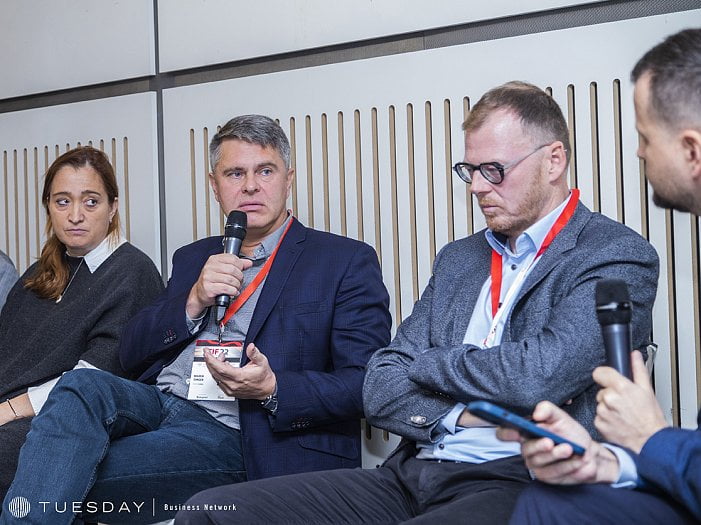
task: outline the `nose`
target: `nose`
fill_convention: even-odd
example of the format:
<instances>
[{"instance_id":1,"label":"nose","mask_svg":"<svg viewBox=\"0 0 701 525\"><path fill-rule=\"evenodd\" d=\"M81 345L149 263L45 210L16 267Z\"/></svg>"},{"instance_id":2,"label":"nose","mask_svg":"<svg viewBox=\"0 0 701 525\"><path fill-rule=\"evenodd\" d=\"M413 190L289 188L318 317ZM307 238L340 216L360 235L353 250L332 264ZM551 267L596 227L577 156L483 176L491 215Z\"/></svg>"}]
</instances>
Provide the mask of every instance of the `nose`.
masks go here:
<instances>
[{"instance_id":1,"label":"nose","mask_svg":"<svg viewBox=\"0 0 701 525\"><path fill-rule=\"evenodd\" d=\"M260 188L258 179L255 173L246 173L243 183L243 189L244 193L252 194L257 192Z\"/></svg>"},{"instance_id":2,"label":"nose","mask_svg":"<svg viewBox=\"0 0 701 525\"><path fill-rule=\"evenodd\" d=\"M68 216L69 221L74 224L82 222L84 218L82 207L80 202L73 202L70 206Z\"/></svg>"},{"instance_id":3,"label":"nose","mask_svg":"<svg viewBox=\"0 0 701 525\"><path fill-rule=\"evenodd\" d=\"M477 196L489 192L492 188L491 184L482 176L483 175L476 170L473 174L472 181L470 185L470 192Z\"/></svg>"}]
</instances>

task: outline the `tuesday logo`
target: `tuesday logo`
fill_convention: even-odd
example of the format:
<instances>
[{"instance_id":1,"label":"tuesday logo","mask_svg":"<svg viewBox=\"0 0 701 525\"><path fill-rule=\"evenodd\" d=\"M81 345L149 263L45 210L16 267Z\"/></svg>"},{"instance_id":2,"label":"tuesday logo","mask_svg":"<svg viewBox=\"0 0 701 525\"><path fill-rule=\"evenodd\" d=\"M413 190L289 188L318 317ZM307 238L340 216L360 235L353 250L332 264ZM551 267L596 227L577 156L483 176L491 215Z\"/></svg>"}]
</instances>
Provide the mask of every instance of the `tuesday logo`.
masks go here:
<instances>
[{"instance_id":1,"label":"tuesday logo","mask_svg":"<svg viewBox=\"0 0 701 525\"><path fill-rule=\"evenodd\" d=\"M106 501L98 503L89 501L87 502L59 502L39 501L37 509L42 513L53 512L61 514L67 512L71 512L75 514L81 512L86 512L90 514L100 513L101 515L116 513L116 514L131 513L139 514L144 506L145 502L124 502L115 503ZM24 518L30 513L32 506L28 499L24 497L19 496L13 498L9 503L7 509L12 516L18 519Z\"/></svg>"},{"instance_id":2,"label":"tuesday logo","mask_svg":"<svg viewBox=\"0 0 701 525\"><path fill-rule=\"evenodd\" d=\"M9 502L8 506L8 510L12 516L18 519L23 518L28 515L31 509L30 502L26 498L19 496L21 497L15 497Z\"/></svg>"}]
</instances>

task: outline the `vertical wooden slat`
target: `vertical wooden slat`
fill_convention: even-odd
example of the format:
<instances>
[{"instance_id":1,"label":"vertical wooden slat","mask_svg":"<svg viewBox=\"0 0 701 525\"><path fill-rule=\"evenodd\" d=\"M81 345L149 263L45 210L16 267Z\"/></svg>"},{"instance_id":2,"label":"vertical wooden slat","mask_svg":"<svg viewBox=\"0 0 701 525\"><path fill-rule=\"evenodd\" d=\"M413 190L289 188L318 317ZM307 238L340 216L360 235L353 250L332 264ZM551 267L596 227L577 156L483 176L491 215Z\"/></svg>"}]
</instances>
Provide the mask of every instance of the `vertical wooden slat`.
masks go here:
<instances>
[{"instance_id":1,"label":"vertical wooden slat","mask_svg":"<svg viewBox=\"0 0 701 525\"><path fill-rule=\"evenodd\" d=\"M338 139L338 170L340 195L339 202L340 210L341 232L343 236L347 236L347 220L346 195L345 150L344 121L343 114L340 110L337 115Z\"/></svg>"},{"instance_id":2,"label":"vertical wooden slat","mask_svg":"<svg viewBox=\"0 0 701 525\"><path fill-rule=\"evenodd\" d=\"M196 174L195 136L194 128L190 128L189 133L190 159L190 175L191 197L192 223L192 240L194 241L198 239L197 228L197 194L196 189L197 185Z\"/></svg>"},{"instance_id":3,"label":"vertical wooden slat","mask_svg":"<svg viewBox=\"0 0 701 525\"><path fill-rule=\"evenodd\" d=\"M409 199L411 208L410 219L411 245L412 290L414 303L419 297L418 264L417 228L416 205L416 195L415 184L416 180L415 165L415 156L414 125L413 104L407 104L407 148L409 184ZM401 321L398 318L397 322Z\"/></svg>"},{"instance_id":4,"label":"vertical wooden slat","mask_svg":"<svg viewBox=\"0 0 701 525\"><path fill-rule=\"evenodd\" d=\"M29 182L28 151L25 147L23 150L24 170L24 222L25 244L25 261L27 268L30 264L30 219L29 192L30 187Z\"/></svg>"},{"instance_id":5,"label":"vertical wooden slat","mask_svg":"<svg viewBox=\"0 0 701 525\"><path fill-rule=\"evenodd\" d=\"M313 228L315 223L314 216L314 198L313 175L312 135L311 128L311 118L308 114L305 118L305 146L307 166L307 202L309 226Z\"/></svg>"},{"instance_id":6,"label":"vertical wooden slat","mask_svg":"<svg viewBox=\"0 0 701 525\"><path fill-rule=\"evenodd\" d=\"M567 86L567 113L568 125L570 136L570 143L572 149L570 159L570 187L574 188L578 187L577 160L577 149L576 140L577 134L576 129L575 106L575 91L574 86L571 84Z\"/></svg>"},{"instance_id":7,"label":"vertical wooden slat","mask_svg":"<svg viewBox=\"0 0 701 525\"><path fill-rule=\"evenodd\" d=\"M289 121L290 123L290 135L291 157L290 159L291 167L294 171L295 175L292 187L292 210L294 215L298 216L298 195L297 172L296 151L297 147L296 140L296 122L294 117L290 117Z\"/></svg>"},{"instance_id":8,"label":"vertical wooden slat","mask_svg":"<svg viewBox=\"0 0 701 525\"><path fill-rule=\"evenodd\" d=\"M34 149L34 192L35 200L34 198L35 214L35 239L37 250L37 257L41 250L40 220L40 211L42 207L41 202L41 195L39 189L39 152L37 146Z\"/></svg>"},{"instance_id":9,"label":"vertical wooden slat","mask_svg":"<svg viewBox=\"0 0 701 525\"><path fill-rule=\"evenodd\" d=\"M395 319L400 320L403 318L401 304L401 276L399 242L398 207L397 182L397 156L396 133L396 123L395 106L389 106L389 126L390 168L391 204L392 222L392 235L394 259L393 262L393 269L395 297Z\"/></svg>"},{"instance_id":10,"label":"vertical wooden slat","mask_svg":"<svg viewBox=\"0 0 701 525\"><path fill-rule=\"evenodd\" d=\"M203 164L203 171L204 175L203 180L203 191L205 199L206 236L212 236L211 215L212 212L211 207L211 199L210 195L211 191L209 180L210 167L209 164L209 147L208 128L204 126L202 136L203 152L203 156L202 160Z\"/></svg>"},{"instance_id":11,"label":"vertical wooden slat","mask_svg":"<svg viewBox=\"0 0 701 525\"><path fill-rule=\"evenodd\" d=\"M123 147L123 161L124 183L124 189L123 193L124 197L125 223L125 232L127 241L131 241L131 224L130 201L129 166L129 151L128 138L124 136L122 141Z\"/></svg>"},{"instance_id":12,"label":"vertical wooden slat","mask_svg":"<svg viewBox=\"0 0 701 525\"><path fill-rule=\"evenodd\" d=\"M321 114L321 128L322 150L322 168L324 215L324 231L330 231L330 227L329 178L328 143L328 126L326 113Z\"/></svg>"},{"instance_id":13,"label":"vertical wooden slat","mask_svg":"<svg viewBox=\"0 0 701 525\"><path fill-rule=\"evenodd\" d=\"M375 246L381 266L383 264L382 247L381 222L380 201L379 174L378 130L377 113L377 109L373 107L371 111L371 131L372 135L371 139L372 149L373 189L373 212L375 231Z\"/></svg>"},{"instance_id":14,"label":"vertical wooden slat","mask_svg":"<svg viewBox=\"0 0 701 525\"><path fill-rule=\"evenodd\" d=\"M117 154L117 149L116 138L112 138L111 141L111 162L113 166L115 173L119 172L118 171Z\"/></svg>"},{"instance_id":15,"label":"vertical wooden slat","mask_svg":"<svg viewBox=\"0 0 701 525\"><path fill-rule=\"evenodd\" d=\"M666 250L668 272L667 277L668 299L668 321L670 337L669 344L670 359L672 364L672 376L671 380L672 388L672 418L675 425L679 425L681 416L680 411L679 381L678 374L679 367L677 342L676 303L675 264L674 255L674 219L671 210L665 210Z\"/></svg>"},{"instance_id":16,"label":"vertical wooden slat","mask_svg":"<svg viewBox=\"0 0 701 525\"><path fill-rule=\"evenodd\" d=\"M353 126L355 130L355 183L357 199L356 200L356 215L358 218L358 240L365 240L365 227L363 217L363 168L362 164L363 160L362 149L361 145L362 141L360 134L360 111L356 109L353 113Z\"/></svg>"},{"instance_id":17,"label":"vertical wooden slat","mask_svg":"<svg viewBox=\"0 0 701 525\"><path fill-rule=\"evenodd\" d=\"M426 101L424 106L426 126L425 132L426 136L426 153L427 185L427 194L429 214L428 218L429 224L429 247L430 265L432 266L436 255L435 222L434 187L433 156L432 110L430 101Z\"/></svg>"},{"instance_id":18,"label":"vertical wooden slat","mask_svg":"<svg viewBox=\"0 0 701 525\"><path fill-rule=\"evenodd\" d=\"M447 199L446 208L448 235L448 241L451 242L455 239L454 215L453 194L453 183L451 163L452 157L452 143L451 139L452 135L451 131L450 103L450 99L444 99L444 164L446 184Z\"/></svg>"},{"instance_id":19,"label":"vertical wooden slat","mask_svg":"<svg viewBox=\"0 0 701 525\"><path fill-rule=\"evenodd\" d=\"M465 197L467 205L467 216L468 234L471 235L474 233L474 204L469 184L465 184ZM469 97L463 97L463 122L466 120L470 112L471 104ZM464 131L461 135L464 143Z\"/></svg>"},{"instance_id":20,"label":"vertical wooden slat","mask_svg":"<svg viewBox=\"0 0 701 525\"><path fill-rule=\"evenodd\" d=\"M692 273L692 281L694 331L695 353L697 366L696 367L697 406L701 404L701 308L699 303L701 299L701 284L700 280L701 274L701 269L699 239L699 218L694 215L690 215L691 227Z\"/></svg>"},{"instance_id":21,"label":"vertical wooden slat","mask_svg":"<svg viewBox=\"0 0 701 525\"><path fill-rule=\"evenodd\" d=\"M594 195L594 211L601 212L601 197L600 193L601 189L600 172L599 135L598 110L598 94L596 82L591 82L589 86L590 104L590 122L591 144L592 172Z\"/></svg>"},{"instance_id":22,"label":"vertical wooden slat","mask_svg":"<svg viewBox=\"0 0 701 525\"><path fill-rule=\"evenodd\" d=\"M614 132L615 172L617 199L617 218L619 222L625 223L625 214L624 197L625 193L623 166L623 146L621 106L621 91L620 80L616 79L612 83L614 109L613 107L614 123Z\"/></svg>"},{"instance_id":23,"label":"vertical wooden slat","mask_svg":"<svg viewBox=\"0 0 701 525\"><path fill-rule=\"evenodd\" d=\"M9 227L10 223L9 216L9 205L10 201L9 197L8 176L8 155L7 151L3 151L3 168L4 188L5 210L5 239L6 241L5 252L9 257L10 251L10 232Z\"/></svg>"},{"instance_id":24,"label":"vertical wooden slat","mask_svg":"<svg viewBox=\"0 0 701 525\"><path fill-rule=\"evenodd\" d=\"M13 165L14 187L14 194L15 226L15 260L19 268L20 265L20 235L19 228L20 222L19 213L18 172L18 154L17 149L13 149Z\"/></svg>"}]
</instances>

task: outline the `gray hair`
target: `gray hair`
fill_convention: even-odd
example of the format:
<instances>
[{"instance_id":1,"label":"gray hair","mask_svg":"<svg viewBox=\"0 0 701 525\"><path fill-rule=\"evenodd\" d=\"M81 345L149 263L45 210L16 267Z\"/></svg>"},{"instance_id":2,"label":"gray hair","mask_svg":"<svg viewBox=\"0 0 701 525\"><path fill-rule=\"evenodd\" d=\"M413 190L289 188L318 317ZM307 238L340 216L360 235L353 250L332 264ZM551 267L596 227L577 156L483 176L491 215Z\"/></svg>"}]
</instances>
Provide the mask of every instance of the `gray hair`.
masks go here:
<instances>
[{"instance_id":1,"label":"gray hair","mask_svg":"<svg viewBox=\"0 0 701 525\"><path fill-rule=\"evenodd\" d=\"M286 168L290 168L290 144L282 128L273 120L266 116L253 114L234 117L226 123L212 139L209 146L210 168L213 172L221 157L221 145L224 140L236 139L264 147L272 147L279 153L284 162Z\"/></svg>"},{"instance_id":2,"label":"gray hair","mask_svg":"<svg viewBox=\"0 0 701 525\"><path fill-rule=\"evenodd\" d=\"M694 127L701 126L701 29L687 29L670 36L661 43L649 50L636 64L630 77L635 83L645 74L649 74L650 84L650 94L649 109L653 117L666 125L670 129L678 129L690 125Z\"/></svg>"}]
</instances>

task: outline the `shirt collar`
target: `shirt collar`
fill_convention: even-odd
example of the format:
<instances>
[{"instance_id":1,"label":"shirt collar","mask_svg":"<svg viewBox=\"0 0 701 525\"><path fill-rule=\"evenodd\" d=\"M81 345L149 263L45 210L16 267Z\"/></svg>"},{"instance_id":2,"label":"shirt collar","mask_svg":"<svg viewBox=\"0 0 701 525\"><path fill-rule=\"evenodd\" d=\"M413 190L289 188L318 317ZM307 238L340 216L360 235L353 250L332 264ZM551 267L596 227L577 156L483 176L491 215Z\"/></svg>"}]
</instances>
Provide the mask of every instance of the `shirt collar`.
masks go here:
<instances>
[{"instance_id":1,"label":"shirt collar","mask_svg":"<svg viewBox=\"0 0 701 525\"><path fill-rule=\"evenodd\" d=\"M116 238L112 235L108 235L99 245L89 252L83 257L85 263L92 274L123 244L127 242L119 233Z\"/></svg>"},{"instance_id":2,"label":"shirt collar","mask_svg":"<svg viewBox=\"0 0 701 525\"><path fill-rule=\"evenodd\" d=\"M542 244L545 238L566 206L571 196L571 191L568 196L560 205L538 221L525 230L516 240L516 250L512 251L505 235L487 230L485 234L487 241L494 250L501 255L507 254L510 257L520 258L525 255L537 251Z\"/></svg>"}]
</instances>

